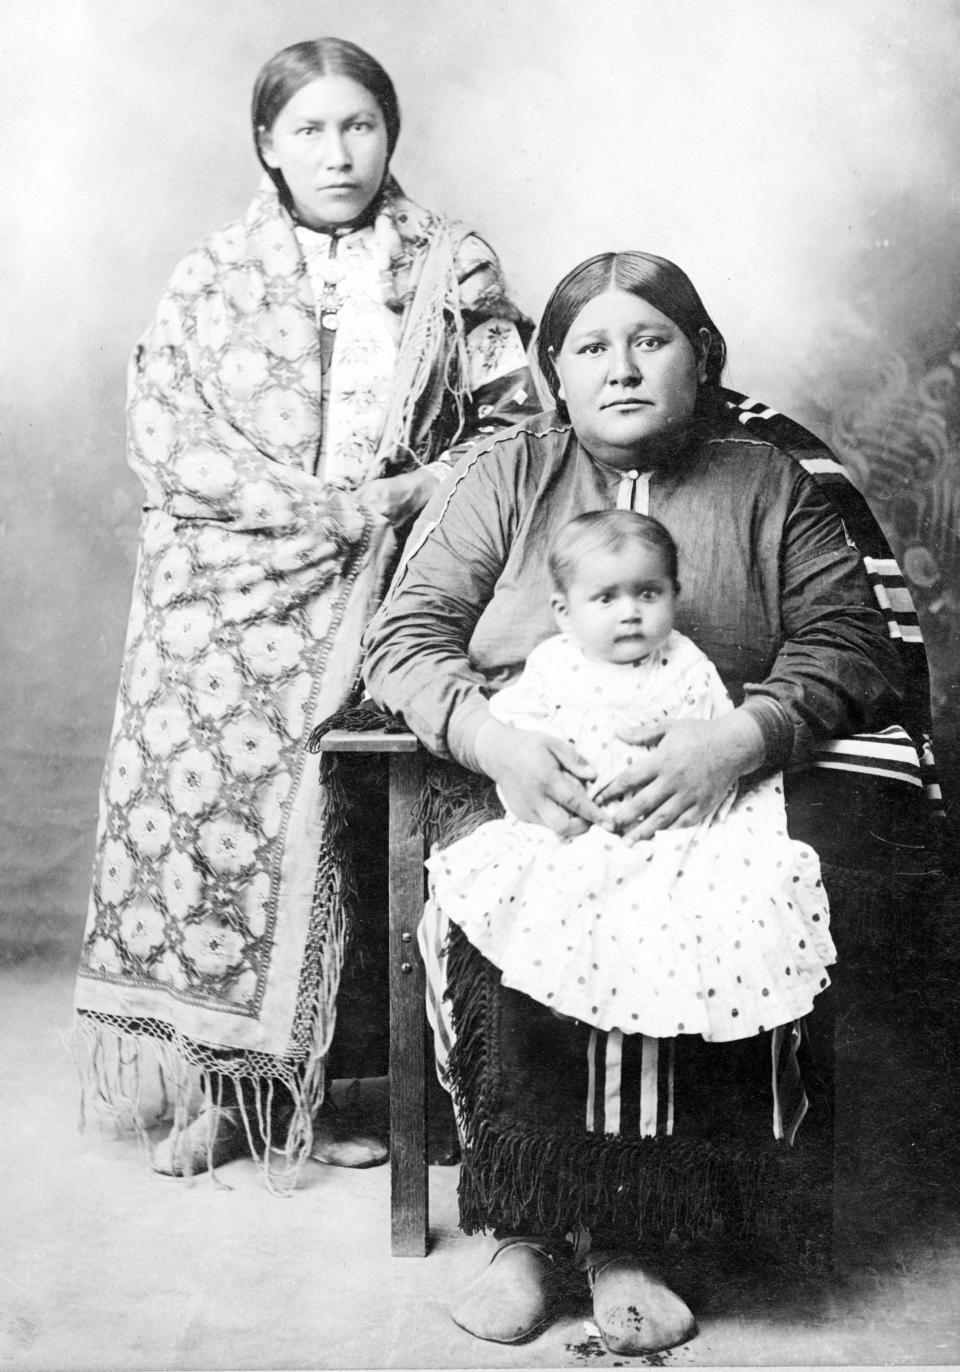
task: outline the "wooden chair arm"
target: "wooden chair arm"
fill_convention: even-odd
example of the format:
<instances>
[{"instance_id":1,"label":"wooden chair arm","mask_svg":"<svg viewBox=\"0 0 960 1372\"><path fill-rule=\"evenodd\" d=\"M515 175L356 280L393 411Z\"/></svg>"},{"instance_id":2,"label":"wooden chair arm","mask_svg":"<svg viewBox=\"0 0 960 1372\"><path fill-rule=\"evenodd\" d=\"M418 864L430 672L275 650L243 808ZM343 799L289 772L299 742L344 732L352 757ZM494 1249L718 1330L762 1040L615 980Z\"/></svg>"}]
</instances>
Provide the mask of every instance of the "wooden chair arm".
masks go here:
<instances>
[{"instance_id":1,"label":"wooden chair arm","mask_svg":"<svg viewBox=\"0 0 960 1372\"><path fill-rule=\"evenodd\" d=\"M319 742L319 752L366 753L393 753L416 752L420 746L419 741L411 732L389 732L381 730L368 732L345 729L334 729L325 734Z\"/></svg>"}]
</instances>

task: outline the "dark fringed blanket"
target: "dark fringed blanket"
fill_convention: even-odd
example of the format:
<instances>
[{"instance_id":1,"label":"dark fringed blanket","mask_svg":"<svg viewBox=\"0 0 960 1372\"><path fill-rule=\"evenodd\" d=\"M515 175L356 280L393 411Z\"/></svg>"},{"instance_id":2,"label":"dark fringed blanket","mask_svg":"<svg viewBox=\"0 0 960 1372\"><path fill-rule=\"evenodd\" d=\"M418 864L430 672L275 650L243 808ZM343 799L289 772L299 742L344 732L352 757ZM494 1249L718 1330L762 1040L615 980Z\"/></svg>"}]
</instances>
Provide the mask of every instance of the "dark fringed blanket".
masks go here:
<instances>
[{"instance_id":1,"label":"dark fringed blanket","mask_svg":"<svg viewBox=\"0 0 960 1372\"><path fill-rule=\"evenodd\" d=\"M709 1045L693 1035L658 1041L659 1125L668 1107L668 1059L674 1053L674 1133L646 1139L640 1137L642 1036L624 1036L618 1065L618 1133L604 1132L604 1036L578 1022L561 1019L526 996L502 986L498 971L453 929L448 969L457 1042L450 1063L450 1079L466 1135L460 1187L460 1224L467 1234L483 1229L560 1235L583 1226L613 1244L705 1234L722 1221L729 1232L741 1234L794 1224L798 1207L787 1144L775 1143L772 1132L770 1035L725 1045ZM806 1159L824 1161L829 1112L822 1081L815 1115L821 1148L815 1149L809 1124L801 1146ZM596 1107L594 1131L584 1128L584 1102L592 1085ZM595 1082L588 1079L591 1039L595 1040Z\"/></svg>"},{"instance_id":2,"label":"dark fringed blanket","mask_svg":"<svg viewBox=\"0 0 960 1372\"><path fill-rule=\"evenodd\" d=\"M502 987L497 970L454 929L449 949L448 992L457 1038L449 1076L465 1136L460 1186L460 1218L465 1231L562 1233L581 1225L605 1236L644 1240L706 1233L720 1221L732 1233L825 1231L830 1207L833 1002L824 996L808 1021L799 1059L811 1107L793 1146L774 1140L771 1124L771 1036L715 1046L689 1035L660 1043L663 1054L674 1051L674 1134L666 1137L637 1137L640 1037L624 1036L619 1134L604 1132L602 1072L597 1079L597 1115L593 1133L584 1128L588 1026L563 1019L519 993ZM908 956L923 923L917 917L932 894L936 864L923 839L929 823L922 799L896 783L820 771L787 778L788 819L791 836L811 843L821 855L841 963L863 958ZM428 843L443 846L502 811L490 782L453 764L431 759L418 817ZM363 861L370 816L386 790L383 760L326 754L322 762L330 802L355 819L339 826L337 861L348 871ZM403 724L368 704L334 716L310 741L314 749L326 728L402 730Z\"/></svg>"}]
</instances>

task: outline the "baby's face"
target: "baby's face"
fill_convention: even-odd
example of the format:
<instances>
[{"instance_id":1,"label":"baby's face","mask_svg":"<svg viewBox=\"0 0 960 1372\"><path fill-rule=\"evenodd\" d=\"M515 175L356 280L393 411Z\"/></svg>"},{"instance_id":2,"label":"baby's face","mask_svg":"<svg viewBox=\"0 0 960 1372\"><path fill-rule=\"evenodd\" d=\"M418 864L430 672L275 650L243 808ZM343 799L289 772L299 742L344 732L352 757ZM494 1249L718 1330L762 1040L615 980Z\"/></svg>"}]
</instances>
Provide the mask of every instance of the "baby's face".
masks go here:
<instances>
[{"instance_id":1,"label":"baby's face","mask_svg":"<svg viewBox=\"0 0 960 1372\"><path fill-rule=\"evenodd\" d=\"M552 603L558 627L574 636L588 659L629 665L643 660L663 644L673 627L676 588L659 551L639 542L630 542L616 551L608 550L596 551L578 567L565 592L553 595Z\"/></svg>"}]
</instances>

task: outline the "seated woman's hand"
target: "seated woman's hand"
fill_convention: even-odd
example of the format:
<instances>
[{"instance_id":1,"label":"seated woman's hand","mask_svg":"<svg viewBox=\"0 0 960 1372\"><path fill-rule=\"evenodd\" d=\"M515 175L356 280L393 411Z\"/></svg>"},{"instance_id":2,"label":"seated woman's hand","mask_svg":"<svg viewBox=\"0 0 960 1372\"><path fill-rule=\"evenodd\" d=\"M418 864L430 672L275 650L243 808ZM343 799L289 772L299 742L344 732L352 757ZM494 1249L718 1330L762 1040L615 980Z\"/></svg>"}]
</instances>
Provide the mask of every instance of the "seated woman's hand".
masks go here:
<instances>
[{"instance_id":1,"label":"seated woman's hand","mask_svg":"<svg viewBox=\"0 0 960 1372\"><path fill-rule=\"evenodd\" d=\"M418 468L410 472L371 480L358 488L357 499L393 526L401 526L411 521L417 516L437 487L437 480L433 473L425 468Z\"/></svg>"},{"instance_id":2,"label":"seated woman's hand","mask_svg":"<svg viewBox=\"0 0 960 1372\"><path fill-rule=\"evenodd\" d=\"M611 829L611 819L588 795L585 784L596 779L595 769L580 756L572 746L548 734L510 727L490 718L481 725L474 744L479 765L497 784L505 804L518 819L546 826L562 837L571 837L584 832L593 824Z\"/></svg>"},{"instance_id":3,"label":"seated woman's hand","mask_svg":"<svg viewBox=\"0 0 960 1372\"><path fill-rule=\"evenodd\" d=\"M763 763L764 743L760 727L747 711L741 709L712 720L683 719L670 721L651 730L624 728L617 732L625 742L646 746L649 750L593 795L594 800L607 808L616 829L628 843L651 838L656 831L675 825L682 827L697 824L711 813L738 779Z\"/></svg>"}]
</instances>

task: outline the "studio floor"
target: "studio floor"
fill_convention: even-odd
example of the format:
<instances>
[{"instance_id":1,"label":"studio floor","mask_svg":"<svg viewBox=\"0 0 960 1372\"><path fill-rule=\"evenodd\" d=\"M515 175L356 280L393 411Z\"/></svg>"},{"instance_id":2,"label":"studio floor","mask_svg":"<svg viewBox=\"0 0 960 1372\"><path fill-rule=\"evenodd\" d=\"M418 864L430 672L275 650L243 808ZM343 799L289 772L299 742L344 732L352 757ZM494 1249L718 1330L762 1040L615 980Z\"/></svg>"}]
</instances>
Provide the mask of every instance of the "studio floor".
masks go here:
<instances>
[{"instance_id":1,"label":"studio floor","mask_svg":"<svg viewBox=\"0 0 960 1372\"><path fill-rule=\"evenodd\" d=\"M0 1367L58 1372L75 1369L295 1369L640 1366L935 1365L960 1363L960 1226L954 1208L927 1196L922 1216L912 1205L894 1207L904 1219L891 1219L889 1186L871 1187L868 1157L844 1252L829 1278L719 1251L678 1272L699 1320L699 1334L686 1345L645 1360L607 1354L591 1326L588 1300L566 1309L551 1328L527 1345L508 1347L477 1341L451 1323L447 1302L494 1248L492 1239L463 1237L456 1224L456 1167L430 1169L432 1250L426 1259L391 1259L389 1252L389 1167L351 1173L310 1163L299 1190L288 1200L268 1195L251 1160L222 1169L220 1186L203 1177L177 1182L153 1175L135 1141L94 1125L78 1131L78 1095L67 1040L70 1022L71 969L24 965L0 974L0 1100Z\"/></svg>"}]
</instances>

